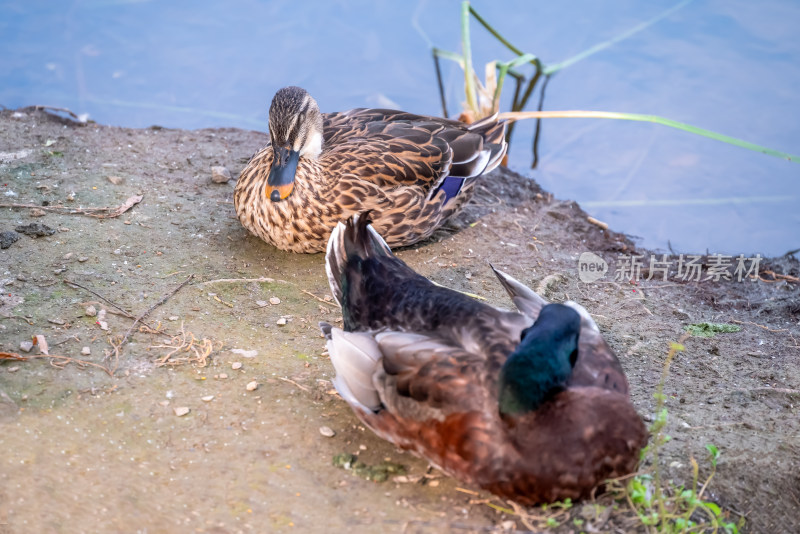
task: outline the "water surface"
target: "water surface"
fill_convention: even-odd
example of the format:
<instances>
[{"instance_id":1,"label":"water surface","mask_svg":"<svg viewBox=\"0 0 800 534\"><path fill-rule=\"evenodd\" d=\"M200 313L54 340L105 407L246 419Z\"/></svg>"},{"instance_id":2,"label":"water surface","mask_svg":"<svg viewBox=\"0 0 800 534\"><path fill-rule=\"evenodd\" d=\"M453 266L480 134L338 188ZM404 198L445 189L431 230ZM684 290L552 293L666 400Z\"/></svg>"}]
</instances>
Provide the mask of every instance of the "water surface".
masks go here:
<instances>
[{"instance_id":1,"label":"water surface","mask_svg":"<svg viewBox=\"0 0 800 534\"><path fill-rule=\"evenodd\" d=\"M459 51L459 3L452 1L241 2L85 0L58 3L12 0L0 3L0 103L10 108L39 103L68 108L101 123L132 127L163 126L180 128L233 127L266 130L266 113L272 94L286 84L304 85L317 99L324 112L363 106L396 107L424 114L441 114L429 46ZM530 172L533 123L517 128L509 166L533 177L559 198L576 199L594 216L627 233L640 237L644 246L683 252L758 253L776 255L800 247L800 166L657 125L599 120L553 119L543 125L538 169ZM800 153L800 95L796 89L800 84L800 3L773 1L757 3L743 1L691 2L648 28L556 74L548 85L544 109L588 109L658 114L792 153ZM475 1L472 5L519 47L538 55L546 63L558 62L619 35L675 5L670 1L537 3L517 0L504 2ZM490 59L510 59L512 55L473 22L473 44L477 69ZM445 63L443 73L452 114L464 97L459 67Z\"/></svg>"}]
</instances>

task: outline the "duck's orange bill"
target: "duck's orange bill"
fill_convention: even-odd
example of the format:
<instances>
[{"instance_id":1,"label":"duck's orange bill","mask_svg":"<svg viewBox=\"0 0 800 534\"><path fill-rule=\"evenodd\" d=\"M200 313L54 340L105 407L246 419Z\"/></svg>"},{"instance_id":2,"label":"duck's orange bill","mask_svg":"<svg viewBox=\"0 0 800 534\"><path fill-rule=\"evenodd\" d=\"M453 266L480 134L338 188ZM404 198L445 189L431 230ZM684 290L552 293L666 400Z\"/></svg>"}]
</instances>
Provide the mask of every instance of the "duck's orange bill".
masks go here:
<instances>
[{"instance_id":1,"label":"duck's orange bill","mask_svg":"<svg viewBox=\"0 0 800 534\"><path fill-rule=\"evenodd\" d=\"M276 202L282 200L286 198L292 193L294 184L290 183L288 184L273 186L268 185L265 191L266 195L271 201Z\"/></svg>"}]
</instances>

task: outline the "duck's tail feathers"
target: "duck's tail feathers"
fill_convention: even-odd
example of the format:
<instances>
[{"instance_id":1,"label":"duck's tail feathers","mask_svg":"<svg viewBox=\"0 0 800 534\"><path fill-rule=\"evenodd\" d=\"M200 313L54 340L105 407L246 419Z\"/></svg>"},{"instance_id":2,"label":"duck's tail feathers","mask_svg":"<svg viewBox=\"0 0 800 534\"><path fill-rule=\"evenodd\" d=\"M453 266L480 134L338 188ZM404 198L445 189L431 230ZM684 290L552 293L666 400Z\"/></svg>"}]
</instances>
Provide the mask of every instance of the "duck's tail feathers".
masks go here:
<instances>
[{"instance_id":1,"label":"duck's tail feathers","mask_svg":"<svg viewBox=\"0 0 800 534\"><path fill-rule=\"evenodd\" d=\"M484 140L484 149L488 151L489 155L487 164L481 174L487 173L493 170L501 163L503 158L506 154L508 146L506 140L506 128L508 123L505 121L498 121L498 114L496 113L470 125L470 131L480 132Z\"/></svg>"},{"instance_id":2,"label":"duck's tail feathers","mask_svg":"<svg viewBox=\"0 0 800 534\"><path fill-rule=\"evenodd\" d=\"M448 142L452 153L449 172L429 193L428 200L432 199L442 190L445 194L445 203L458 196L461 191L468 182L495 169L502 161L508 149L505 137L506 121L498 121L496 114L469 125L467 133L457 130L442 133L442 137Z\"/></svg>"},{"instance_id":3,"label":"duck's tail feathers","mask_svg":"<svg viewBox=\"0 0 800 534\"><path fill-rule=\"evenodd\" d=\"M346 332L327 323L321 321L319 325L327 341L327 348L336 373L333 383L335 388L345 401L352 406L367 412L377 411L381 406L381 401L373 382L373 377L381 362L382 354L375 339L367 333Z\"/></svg>"},{"instance_id":4,"label":"duck's tail feathers","mask_svg":"<svg viewBox=\"0 0 800 534\"><path fill-rule=\"evenodd\" d=\"M371 225L370 212L368 209L360 214L354 215L344 222L339 222L332 232L328 242L326 254L326 271L329 283L335 299L341 306L342 298L342 286L348 261L355 256L363 259L379 256L392 256L391 250L384 240Z\"/></svg>"},{"instance_id":5,"label":"duck's tail feathers","mask_svg":"<svg viewBox=\"0 0 800 534\"><path fill-rule=\"evenodd\" d=\"M515 279L506 273L489 264L493 271L509 295L520 312L535 320L536 320L543 307L549 303L546 300L532 290Z\"/></svg>"},{"instance_id":6,"label":"duck's tail feathers","mask_svg":"<svg viewBox=\"0 0 800 534\"><path fill-rule=\"evenodd\" d=\"M474 178L491 171L499 165L507 150L507 144L505 138L506 122L497 120L496 114L469 125L467 131L452 130L441 134L448 143L453 152L450 176L465 179Z\"/></svg>"}]
</instances>

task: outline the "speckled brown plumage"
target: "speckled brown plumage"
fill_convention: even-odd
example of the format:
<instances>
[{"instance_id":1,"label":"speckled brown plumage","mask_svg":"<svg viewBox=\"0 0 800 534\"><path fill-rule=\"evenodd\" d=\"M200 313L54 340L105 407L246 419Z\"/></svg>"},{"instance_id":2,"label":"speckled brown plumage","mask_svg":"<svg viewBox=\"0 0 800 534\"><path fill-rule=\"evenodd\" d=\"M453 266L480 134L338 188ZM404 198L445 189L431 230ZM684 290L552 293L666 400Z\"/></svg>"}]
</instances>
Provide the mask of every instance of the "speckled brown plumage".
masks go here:
<instances>
[{"instance_id":1,"label":"speckled brown plumage","mask_svg":"<svg viewBox=\"0 0 800 534\"><path fill-rule=\"evenodd\" d=\"M420 116L394 110L362 109L322 115L322 152L316 157L300 156L291 195L281 201L271 202L267 180L273 161L273 143L302 146L308 136L302 126L309 103L306 92L298 88L286 88L292 90L278 107L274 100L270 115L271 143L256 153L241 173L234 193L234 203L239 220L250 232L281 249L297 252L318 252L324 249L331 231L338 222L364 210L372 210L374 225L392 247L409 245L426 238L449 218L459 211L472 194L474 179L497 166L505 153L505 124L492 119L469 125L444 119ZM457 195L449 194L443 185L449 176L466 179Z\"/></svg>"},{"instance_id":2,"label":"speckled brown plumage","mask_svg":"<svg viewBox=\"0 0 800 534\"><path fill-rule=\"evenodd\" d=\"M516 414L502 413L499 403L499 374L527 330L552 305L505 273L494 271L521 312L503 311L429 282L398 259L363 222L348 221L333 232L325 261L333 293L342 306L344 330L321 323L336 372L335 386L361 420L381 437L418 454L454 477L524 504L583 498L607 479L628 474L637 468L639 451L647 442L647 430L628 399L628 385L621 367L586 310L574 303L567 303L579 332L572 372L564 384L554 388L535 410Z\"/></svg>"}]
</instances>

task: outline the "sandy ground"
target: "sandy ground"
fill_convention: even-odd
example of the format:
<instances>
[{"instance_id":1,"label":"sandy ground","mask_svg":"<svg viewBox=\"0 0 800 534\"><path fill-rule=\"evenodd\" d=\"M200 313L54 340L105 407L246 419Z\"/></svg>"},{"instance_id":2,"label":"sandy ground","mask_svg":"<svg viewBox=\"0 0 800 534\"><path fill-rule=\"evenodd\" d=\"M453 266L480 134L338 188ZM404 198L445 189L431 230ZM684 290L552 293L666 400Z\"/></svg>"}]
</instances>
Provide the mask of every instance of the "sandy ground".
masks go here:
<instances>
[{"instance_id":1,"label":"sandy ground","mask_svg":"<svg viewBox=\"0 0 800 534\"><path fill-rule=\"evenodd\" d=\"M48 342L50 354L85 360L107 369L39 358L0 361L0 532L142 532L353 531L460 532L526 529L520 519L488 505L509 505L448 478L364 430L331 386L332 369L315 323L339 318L337 307L329 301L322 256L285 254L248 235L235 218L231 198L237 174L266 138L262 133L230 129L186 131L154 128L139 130L73 123L42 111L0 111L0 203L34 204L43 210L0 207L0 233L37 222L56 232L36 238L23 235L0 252L0 351L35 356L40 348L22 352L20 344L39 334ZM670 342L679 340L687 325L706 321L739 325L741 331L686 339L665 383L671 440L661 453L661 473L679 483L691 480L691 456L708 475L705 444L714 443L723 453L707 494L735 520L744 514L749 532L796 532L800 530L800 292L798 260L791 258L762 259L760 270L790 276L776 281L676 281L676 257L668 280L614 281L613 274L619 255L641 254L648 263L651 252L638 249L623 235L593 226L575 203L555 200L532 181L506 171L487 177L466 212L428 242L397 252L405 262L440 284L485 296L493 305L511 306L486 264L490 262L556 301L573 298L589 309L620 358L631 382L633 403L646 420L654 419L654 393ZM559 519L561 531L631 531L637 527L620 503L620 510L594 518L590 506L577 506ZM405 473L380 483L332 465L334 455L351 453L371 467L386 461L404 466ZM606 277L590 284L579 280L578 257L585 250L599 254L612 268ZM144 198L116 219L59 213L48 208L116 207L138 194ZM141 315L167 296L144 320L154 334L134 329L118 351L114 347ZM228 183L211 183L211 168L225 165L234 177ZM159 367L158 361L182 345L172 357L196 361ZM107 312L102 321L85 313L90 305ZM586 519L581 530L571 520Z\"/></svg>"}]
</instances>

